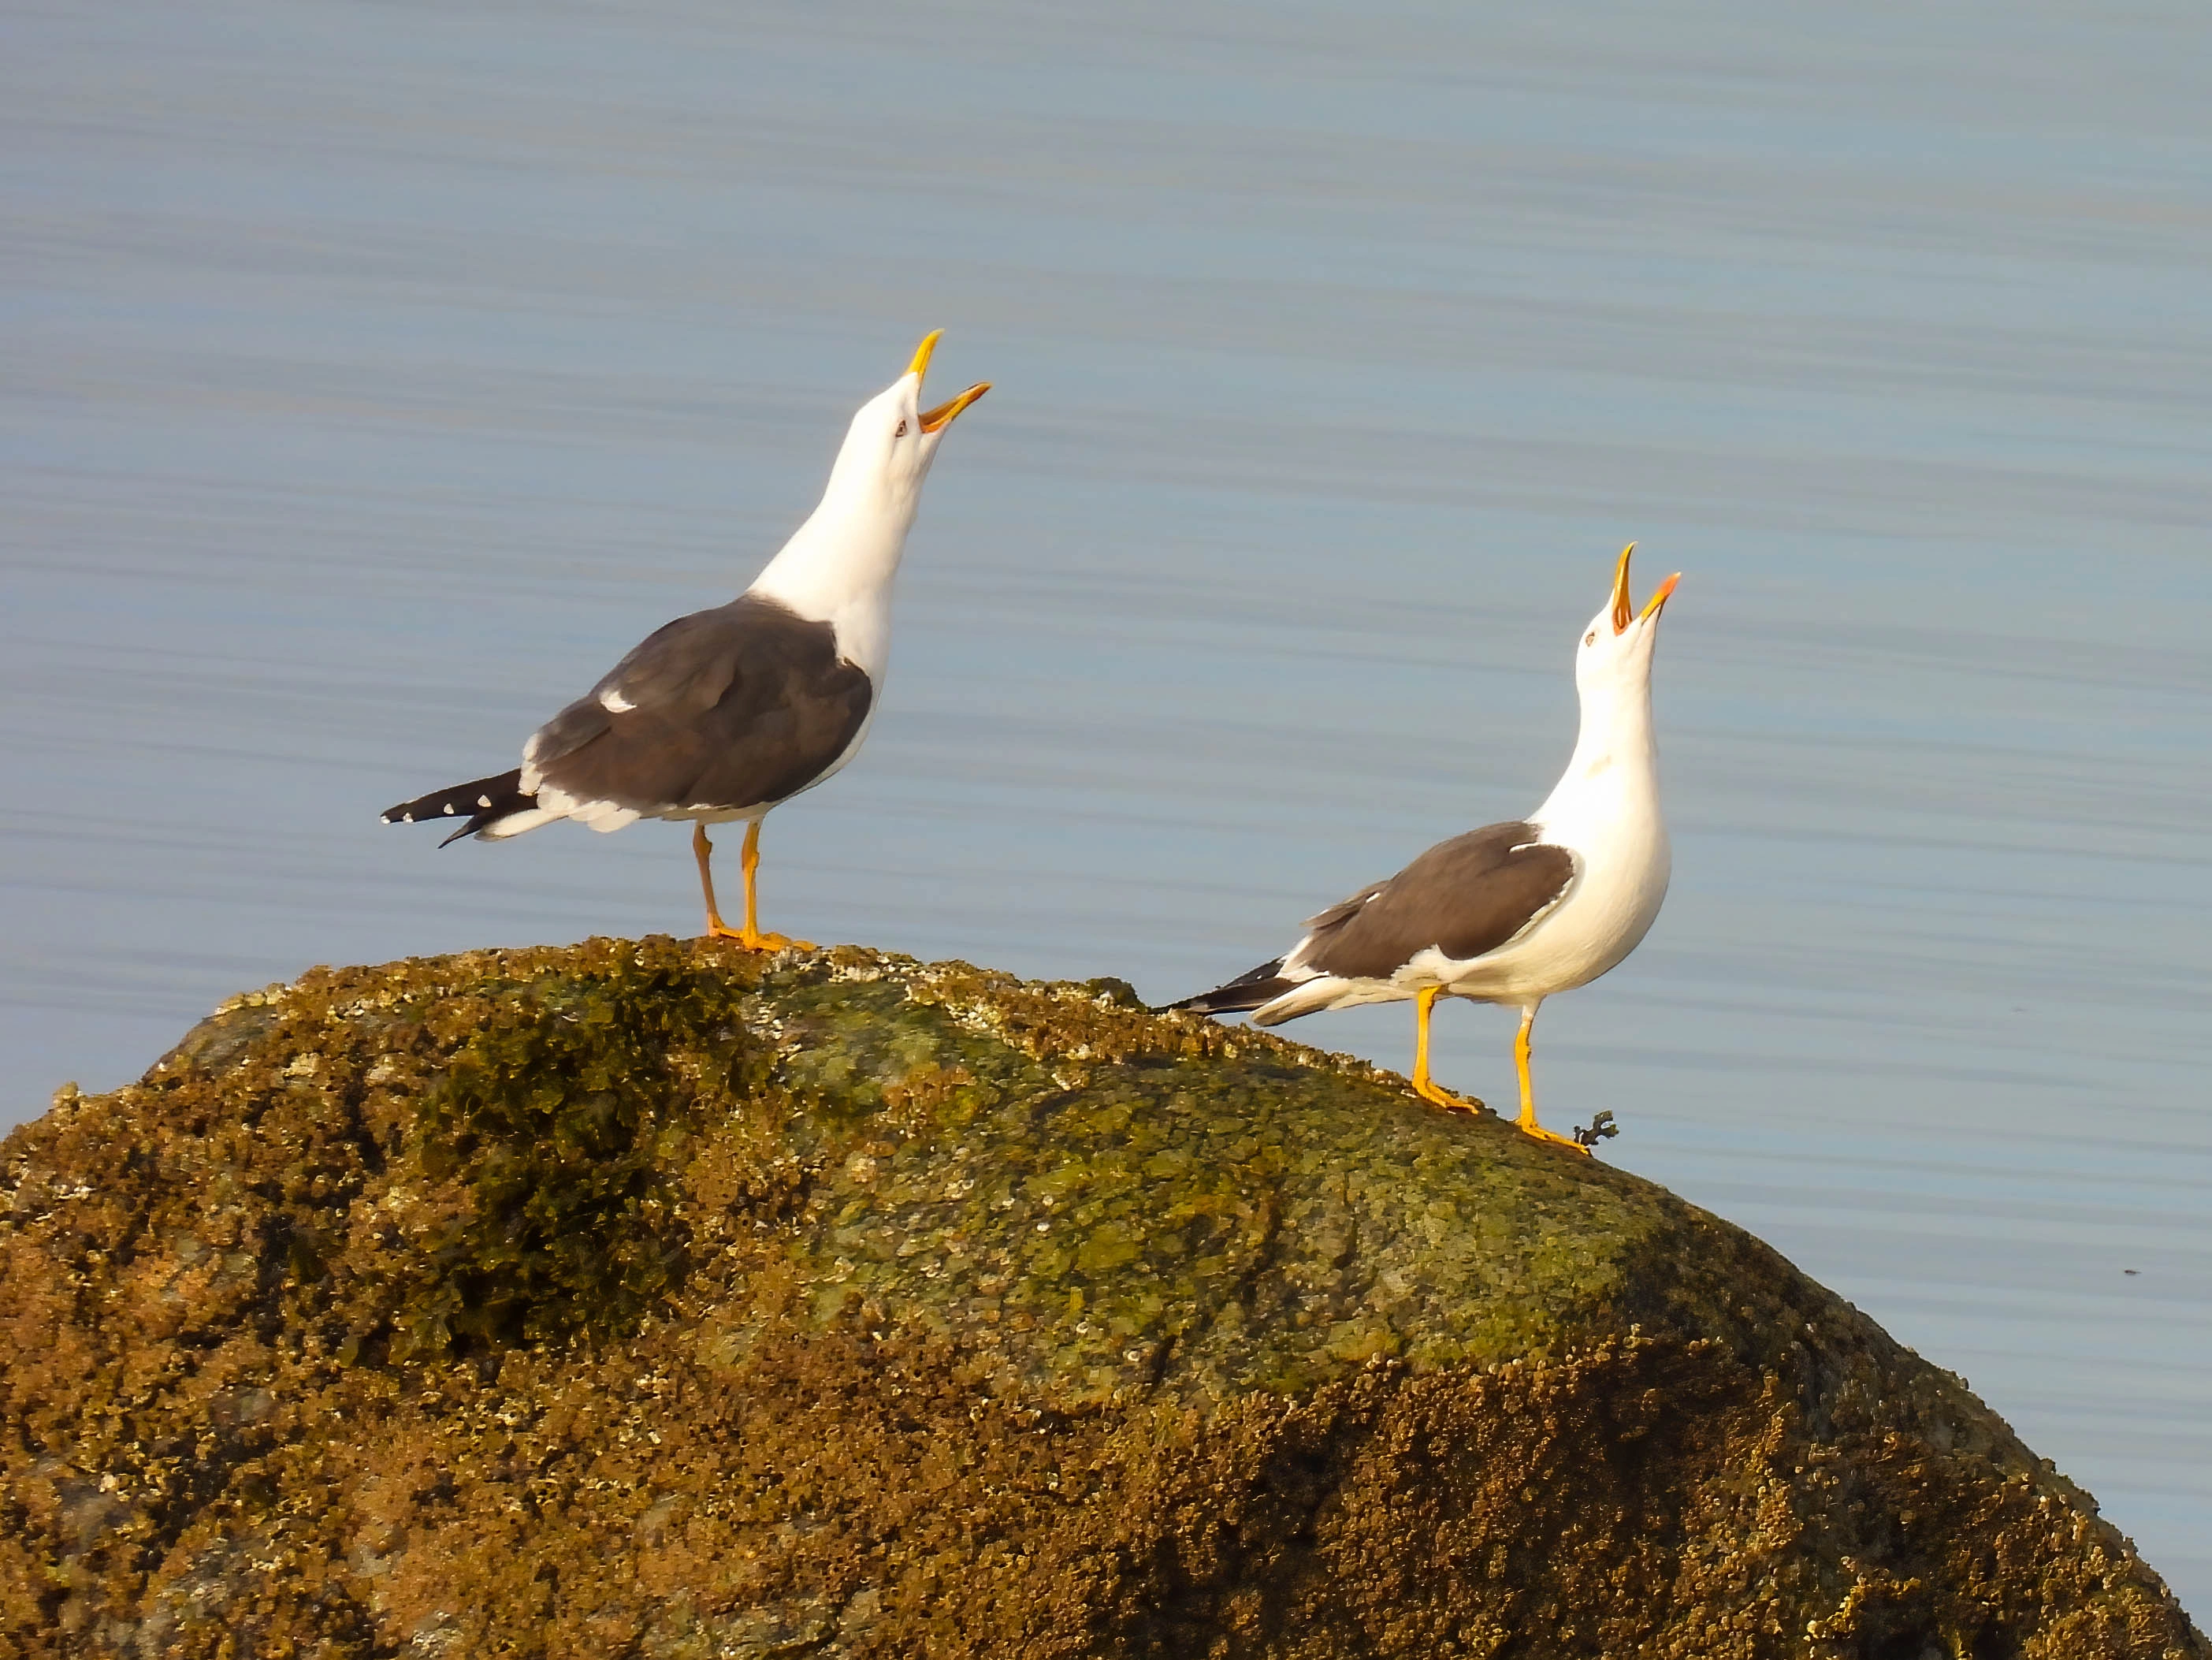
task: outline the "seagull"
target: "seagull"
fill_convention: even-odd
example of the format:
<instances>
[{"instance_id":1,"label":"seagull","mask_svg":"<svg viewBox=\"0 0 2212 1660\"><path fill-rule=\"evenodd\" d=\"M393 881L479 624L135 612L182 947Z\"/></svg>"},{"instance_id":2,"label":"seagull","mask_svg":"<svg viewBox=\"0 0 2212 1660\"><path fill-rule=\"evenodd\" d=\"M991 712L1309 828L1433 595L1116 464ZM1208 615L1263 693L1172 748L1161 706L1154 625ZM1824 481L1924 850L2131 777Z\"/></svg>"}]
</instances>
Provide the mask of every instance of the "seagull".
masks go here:
<instances>
[{"instance_id":1,"label":"seagull","mask_svg":"<svg viewBox=\"0 0 2212 1660\"><path fill-rule=\"evenodd\" d=\"M431 793L386 811L386 824L459 818L465 820L441 846L466 836L500 841L565 818L610 833L643 818L689 821L706 910L706 933L757 951L812 946L758 930L755 878L761 820L773 807L838 773L858 752L875 714L889 649L890 590L927 473L947 426L990 387L979 382L934 409L920 409L921 382L942 330L924 337L904 374L854 415L819 504L740 597L667 623L635 647L586 694L541 726L523 747L520 767ZM722 921L714 897L707 825L743 821L744 924L734 929Z\"/></svg>"},{"instance_id":2,"label":"seagull","mask_svg":"<svg viewBox=\"0 0 2212 1660\"><path fill-rule=\"evenodd\" d=\"M1644 938L1659 911L1668 884L1672 857L1659 800L1650 684L1659 614L1680 580L1679 572L1662 581L1639 613L1629 600L1630 544L1619 556L1610 601L1580 636L1574 668L1580 703L1580 734L1564 775L1544 803L1525 819L1489 825L1436 844L1390 879L1372 884L1307 921L1305 933L1288 952L1218 988L1166 1006L1205 1014L1251 1011L1255 1024L1269 1027L1319 1010L1410 999L1416 1004L1416 1043L1412 1085L1421 1098L1445 1110L1481 1110L1437 1086L1429 1072L1430 1019L1437 999L1449 995L1517 1007L1522 1016L1515 1050L1520 1093L1519 1128L1534 1138L1588 1154L1590 1146L1545 1128L1537 1122L1529 1067L1533 1022L1545 998L1589 983L1621 962Z\"/></svg>"}]
</instances>

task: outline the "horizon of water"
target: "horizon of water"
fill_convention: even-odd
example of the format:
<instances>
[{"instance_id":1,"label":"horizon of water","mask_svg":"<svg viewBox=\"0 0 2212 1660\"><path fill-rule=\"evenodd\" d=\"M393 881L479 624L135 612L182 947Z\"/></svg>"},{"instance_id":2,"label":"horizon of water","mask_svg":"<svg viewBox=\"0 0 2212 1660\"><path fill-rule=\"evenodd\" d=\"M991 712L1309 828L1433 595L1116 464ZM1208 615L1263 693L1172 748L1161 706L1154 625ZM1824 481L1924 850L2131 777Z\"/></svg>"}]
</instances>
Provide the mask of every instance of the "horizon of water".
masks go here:
<instances>
[{"instance_id":1,"label":"horizon of water","mask_svg":"<svg viewBox=\"0 0 2212 1660\"><path fill-rule=\"evenodd\" d=\"M63 1079L103 1089L132 1078L223 995L329 962L696 927L696 885L678 828L453 848L374 822L389 802L509 763L523 735L662 620L728 598L808 510L850 408L896 374L925 329L947 328L932 384L997 383L946 438L901 578L893 667L865 755L765 827L766 925L1053 977L1121 975L1157 1000L1206 987L1283 948L1301 918L1460 829L1528 812L1572 743L1571 649L1625 541L1639 539L1638 594L1678 567L1656 685L1676 878L1651 939L1607 980L1547 1006L1535 1067L1550 1122L1618 1114L1606 1156L1753 1230L1977 1390L2101 1504L2192 1608L2212 1608L2212 1115L2206 1112L2212 477L2212 125L2200 93L2207 21L2184 7L1496 11L1416 3L1136 6L1116 17L1014 6L599 6L28 4L0 21L0 629L2 1124L34 1116ZM1438 1015L1440 1077L1510 1100L1510 1015L1460 1005ZM1405 1067L1411 1016L1391 1007L1308 1019L1287 1035Z\"/></svg>"}]
</instances>

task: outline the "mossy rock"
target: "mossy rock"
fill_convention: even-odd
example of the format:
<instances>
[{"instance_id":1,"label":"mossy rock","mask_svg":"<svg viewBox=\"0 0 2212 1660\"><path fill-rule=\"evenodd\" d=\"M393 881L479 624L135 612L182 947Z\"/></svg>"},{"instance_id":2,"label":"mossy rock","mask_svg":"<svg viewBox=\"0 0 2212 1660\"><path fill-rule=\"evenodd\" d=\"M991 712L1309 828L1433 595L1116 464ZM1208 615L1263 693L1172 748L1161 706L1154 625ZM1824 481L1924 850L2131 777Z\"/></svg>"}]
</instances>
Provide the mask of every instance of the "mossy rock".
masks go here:
<instances>
[{"instance_id":1,"label":"mossy rock","mask_svg":"<svg viewBox=\"0 0 2212 1660\"><path fill-rule=\"evenodd\" d=\"M852 949L772 958L657 938L319 971L221 1010L135 1086L57 1104L0 1147L0 1652L27 1655L1624 1657L2206 1657L2212 1649L2094 1506L1966 1390L1746 1235L1629 1174L1417 1101L1395 1075L1253 1032L1146 1013L1119 982L1046 986Z\"/></svg>"}]
</instances>

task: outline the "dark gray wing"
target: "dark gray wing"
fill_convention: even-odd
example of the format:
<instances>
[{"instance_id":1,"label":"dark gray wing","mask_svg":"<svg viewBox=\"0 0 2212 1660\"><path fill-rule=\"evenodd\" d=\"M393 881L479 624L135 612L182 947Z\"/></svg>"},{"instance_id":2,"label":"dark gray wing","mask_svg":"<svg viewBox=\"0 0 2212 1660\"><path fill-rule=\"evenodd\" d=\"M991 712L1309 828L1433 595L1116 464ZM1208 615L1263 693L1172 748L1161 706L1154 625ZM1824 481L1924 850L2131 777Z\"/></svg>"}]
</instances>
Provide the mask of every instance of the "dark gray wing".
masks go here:
<instances>
[{"instance_id":1,"label":"dark gray wing","mask_svg":"<svg viewBox=\"0 0 2212 1660\"><path fill-rule=\"evenodd\" d=\"M1574 878L1574 856L1565 848L1540 842L1534 826L1516 821L1482 828L1437 844L1387 881L1371 885L1310 921L1308 939L1293 956L1297 966L1344 978L1386 979L1416 956L1431 947L1455 959L1468 960L1502 946L1561 897Z\"/></svg>"},{"instance_id":2,"label":"dark gray wing","mask_svg":"<svg viewBox=\"0 0 2212 1660\"><path fill-rule=\"evenodd\" d=\"M1386 880L1372 884L1305 921L1304 925L1310 936L1336 932L1390 884Z\"/></svg>"},{"instance_id":3,"label":"dark gray wing","mask_svg":"<svg viewBox=\"0 0 2212 1660\"><path fill-rule=\"evenodd\" d=\"M606 801L644 813L697 806L742 808L782 800L817 781L846 751L866 719L873 690L862 671L838 656L832 625L803 619L775 601L746 594L728 605L675 620L641 642L592 690L540 728L525 749L525 761L540 781L580 802Z\"/></svg>"}]
</instances>

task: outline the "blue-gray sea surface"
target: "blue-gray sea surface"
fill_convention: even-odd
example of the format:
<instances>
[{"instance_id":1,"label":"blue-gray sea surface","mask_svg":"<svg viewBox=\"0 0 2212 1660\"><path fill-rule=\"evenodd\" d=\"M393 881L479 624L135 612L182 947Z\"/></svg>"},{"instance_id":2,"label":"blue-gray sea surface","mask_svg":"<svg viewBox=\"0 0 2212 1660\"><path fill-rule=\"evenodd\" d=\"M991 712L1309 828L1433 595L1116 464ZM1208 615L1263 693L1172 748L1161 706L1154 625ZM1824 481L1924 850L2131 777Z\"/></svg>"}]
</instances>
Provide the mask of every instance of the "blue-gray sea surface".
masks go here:
<instances>
[{"instance_id":1,"label":"blue-gray sea surface","mask_svg":"<svg viewBox=\"0 0 2212 1660\"><path fill-rule=\"evenodd\" d=\"M2103 1504L2197 1609L2212 1608L2212 119L2201 4L1473 7L1441 3L542 5L29 0L0 18L1 1122L33 1116L64 1077L103 1088L132 1077L222 995L327 962L697 926L684 832L664 824L450 848L375 821L392 800L511 763L522 736L664 619L727 598L808 509L848 411L945 326L933 384L998 383L947 438L901 581L894 673L865 756L766 828L768 925L1047 976L1121 975L1164 1000L1279 951L1299 918L1455 830L1532 808L1572 741L1571 648L1627 538L1643 542L1638 592L1678 567L1656 688L1677 874L1650 940L1609 979L1547 1007L1537 1073L1552 1122L1618 1113L1609 1157L1754 1230L1976 1389ZM1510 1016L1460 1005L1439 1017L1444 1079L1510 1100ZM1308 1020L1291 1035L1404 1065L1412 1021L1402 1006Z\"/></svg>"}]
</instances>

